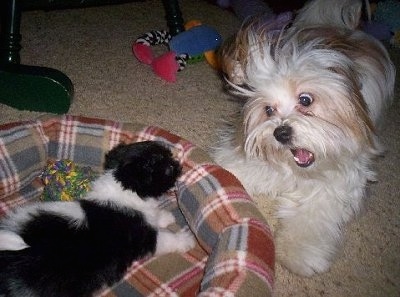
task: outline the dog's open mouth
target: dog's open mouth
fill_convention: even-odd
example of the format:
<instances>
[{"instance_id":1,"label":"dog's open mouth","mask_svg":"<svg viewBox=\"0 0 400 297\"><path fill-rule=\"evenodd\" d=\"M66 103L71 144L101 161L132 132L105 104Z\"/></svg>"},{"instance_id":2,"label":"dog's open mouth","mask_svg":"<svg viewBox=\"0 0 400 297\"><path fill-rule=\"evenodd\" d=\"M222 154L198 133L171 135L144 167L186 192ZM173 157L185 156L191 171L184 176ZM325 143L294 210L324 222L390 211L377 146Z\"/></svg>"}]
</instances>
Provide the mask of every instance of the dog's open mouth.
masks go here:
<instances>
[{"instance_id":1,"label":"dog's open mouth","mask_svg":"<svg viewBox=\"0 0 400 297\"><path fill-rule=\"evenodd\" d=\"M314 163L315 159L314 158L314 154L311 152L305 149L301 149L297 148L295 149L291 149L291 151L294 157L294 159L297 165L301 167L307 167Z\"/></svg>"}]
</instances>

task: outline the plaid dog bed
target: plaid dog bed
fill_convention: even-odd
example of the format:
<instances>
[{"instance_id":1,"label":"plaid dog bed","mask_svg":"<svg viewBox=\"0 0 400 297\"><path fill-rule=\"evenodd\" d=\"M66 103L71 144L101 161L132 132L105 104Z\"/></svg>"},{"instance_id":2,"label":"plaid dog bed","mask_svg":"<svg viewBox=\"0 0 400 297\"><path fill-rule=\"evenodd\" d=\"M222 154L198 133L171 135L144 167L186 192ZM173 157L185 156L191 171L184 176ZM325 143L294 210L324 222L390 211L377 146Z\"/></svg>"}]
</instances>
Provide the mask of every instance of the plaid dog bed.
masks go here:
<instances>
[{"instance_id":1,"label":"plaid dog bed","mask_svg":"<svg viewBox=\"0 0 400 297\"><path fill-rule=\"evenodd\" d=\"M14 207L37 200L43 190L43 186L38 176L46 165L48 160L69 159L82 166L89 166L97 172L101 172L105 153L120 142L128 143L149 140L161 141L173 150L174 155L183 166L183 173L171 194L161 202L160 206L171 211L176 216L176 223L170 227L175 231L184 228L190 228L199 243L196 247L184 254L172 254L144 259L133 263L122 280L110 288L101 291L96 295L109 297L142 296L257 296L264 297L272 295L274 279L274 246L272 234L265 220L239 182L228 172L211 162L207 154L186 140L157 127L123 123L115 121L66 115L58 117L45 117L38 120L6 124L0 126L0 218Z\"/></svg>"}]
</instances>

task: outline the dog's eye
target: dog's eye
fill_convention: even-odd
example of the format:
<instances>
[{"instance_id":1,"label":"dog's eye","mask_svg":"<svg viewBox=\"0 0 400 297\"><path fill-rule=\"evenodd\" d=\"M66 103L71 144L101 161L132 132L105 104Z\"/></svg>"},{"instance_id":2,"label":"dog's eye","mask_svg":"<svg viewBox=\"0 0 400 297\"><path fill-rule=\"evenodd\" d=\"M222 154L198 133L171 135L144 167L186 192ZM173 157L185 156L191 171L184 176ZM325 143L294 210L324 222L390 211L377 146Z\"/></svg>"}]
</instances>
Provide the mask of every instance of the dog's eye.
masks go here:
<instances>
[{"instance_id":1,"label":"dog's eye","mask_svg":"<svg viewBox=\"0 0 400 297\"><path fill-rule=\"evenodd\" d=\"M265 109L265 111L268 116L272 116L274 112L274 108L271 106L266 106Z\"/></svg>"},{"instance_id":2,"label":"dog's eye","mask_svg":"<svg viewBox=\"0 0 400 297\"><path fill-rule=\"evenodd\" d=\"M306 107L312 104L313 100L312 96L310 94L306 93L301 93L299 96L299 102L302 106L306 106Z\"/></svg>"}]
</instances>

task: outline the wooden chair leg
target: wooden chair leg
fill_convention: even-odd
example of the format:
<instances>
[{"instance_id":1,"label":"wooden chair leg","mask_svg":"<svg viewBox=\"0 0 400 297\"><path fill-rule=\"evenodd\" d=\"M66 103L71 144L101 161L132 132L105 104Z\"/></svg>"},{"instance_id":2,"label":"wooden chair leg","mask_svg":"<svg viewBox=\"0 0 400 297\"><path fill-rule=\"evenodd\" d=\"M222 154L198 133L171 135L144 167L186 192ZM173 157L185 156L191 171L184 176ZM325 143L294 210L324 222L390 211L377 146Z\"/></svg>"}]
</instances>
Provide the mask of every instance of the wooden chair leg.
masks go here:
<instances>
[{"instance_id":1,"label":"wooden chair leg","mask_svg":"<svg viewBox=\"0 0 400 297\"><path fill-rule=\"evenodd\" d=\"M21 36L20 32L21 12L18 0L0 0L1 20L0 49L0 102L20 110L28 110L54 113L59 114L66 113L69 109L73 95L73 86L71 81L66 75L59 71L51 68L22 65L20 63Z\"/></svg>"}]
</instances>

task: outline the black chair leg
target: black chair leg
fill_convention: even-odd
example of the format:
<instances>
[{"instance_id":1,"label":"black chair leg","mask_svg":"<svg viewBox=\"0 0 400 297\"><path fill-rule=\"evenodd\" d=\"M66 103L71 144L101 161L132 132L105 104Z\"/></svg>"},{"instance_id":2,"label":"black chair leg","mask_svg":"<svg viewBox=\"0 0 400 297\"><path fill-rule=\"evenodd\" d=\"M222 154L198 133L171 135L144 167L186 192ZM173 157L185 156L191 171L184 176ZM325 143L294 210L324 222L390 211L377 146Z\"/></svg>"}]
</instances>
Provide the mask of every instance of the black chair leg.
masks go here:
<instances>
[{"instance_id":1,"label":"black chair leg","mask_svg":"<svg viewBox=\"0 0 400 297\"><path fill-rule=\"evenodd\" d=\"M59 71L51 68L22 65L20 63L21 36L20 31L21 13L21 9L19 5L19 0L2 0L0 3L1 17L0 52L0 102L20 110L25 110L45 112L60 114L66 113L69 109L73 95L73 86L71 81L66 75Z\"/></svg>"},{"instance_id":2,"label":"black chair leg","mask_svg":"<svg viewBox=\"0 0 400 297\"><path fill-rule=\"evenodd\" d=\"M162 0L166 14L166 19L169 32L172 36L174 36L186 30L184 28L184 23L179 5L178 0Z\"/></svg>"}]
</instances>

